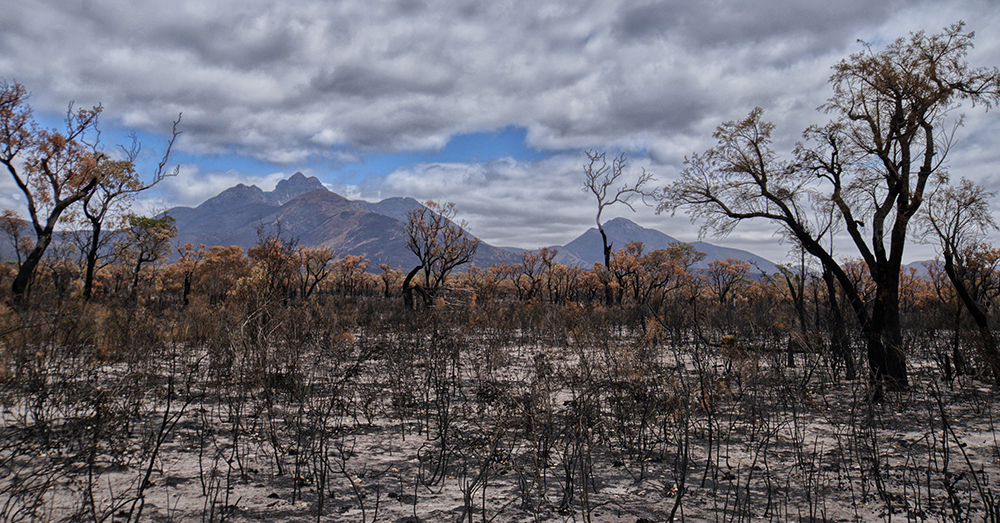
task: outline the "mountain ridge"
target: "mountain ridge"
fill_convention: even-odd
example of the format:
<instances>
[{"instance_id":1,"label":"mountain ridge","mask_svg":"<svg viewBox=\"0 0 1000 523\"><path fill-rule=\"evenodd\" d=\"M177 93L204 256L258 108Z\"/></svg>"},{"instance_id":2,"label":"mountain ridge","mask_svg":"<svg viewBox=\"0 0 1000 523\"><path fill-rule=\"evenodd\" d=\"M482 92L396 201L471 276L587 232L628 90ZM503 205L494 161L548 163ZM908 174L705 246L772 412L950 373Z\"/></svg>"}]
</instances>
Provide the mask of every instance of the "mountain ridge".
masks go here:
<instances>
[{"instance_id":1,"label":"mountain ridge","mask_svg":"<svg viewBox=\"0 0 1000 523\"><path fill-rule=\"evenodd\" d=\"M751 252L702 242L682 242L655 229L645 228L626 218L619 217L605 222L603 226L613 250L623 249L629 242L642 241L645 252L667 248L674 244L689 243L698 251L705 253L705 257L693 266L694 270L707 268L710 261L718 259L736 259L747 261L759 271L771 274L777 271L777 267L773 262ZM555 246L559 251L553 260L559 263L590 268L597 262L603 263L603 241L597 228L592 227L564 246Z\"/></svg>"},{"instance_id":2,"label":"mountain ridge","mask_svg":"<svg viewBox=\"0 0 1000 523\"><path fill-rule=\"evenodd\" d=\"M258 243L258 228L280 226L283 233L296 239L302 246L332 248L337 256L354 255L370 259L369 271L376 272L383 263L407 270L417 263L415 256L406 248L406 213L422 204L413 198L395 197L376 202L351 200L328 189L315 177L306 177L298 171L289 179L280 181L274 191L266 192L253 185L238 184L225 190L195 207L174 207L164 212L175 219L179 244L238 245L246 249ZM482 242L473 261L480 266L516 261L517 255Z\"/></svg>"},{"instance_id":3,"label":"mountain ridge","mask_svg":"<svg viewBox=\"0 0 1000 523\"><path fill-rule=\"evenodd\" d=\"M422 204L411 197L394 197L375 202L351 200L328 189L315 177L307 177L298 171L287 179L279 181L274 190L266 192L254 185L237 184L193 207L175 207L166 211L177 223L179 244L238 245L245 249L257 244L259 228L280 225L283 233L295 238L302 246L332 248L337 256L356 255L371 259L369 270L375 272L382 263L407 271L418 262L406 246L406 225L408 212ZM603 224L614 249L620 249L633 240L643 242L645 252L666 248L679 241L657 230L643 227L625 218L615 218ZM556 262L589 269L598 261L603 262L603 243L597 229L592 227L565 245L551 247L557 250ZM777 270L773 263L751 252L694 241L693 246L707 256L694 268L705 268L711 260L733 258L749 261L763 271L770 273ZM481 267L502 263L516 263L524 250L510 247L499 248L482 241L472 263Z\"/></svg>"}]
</instances>

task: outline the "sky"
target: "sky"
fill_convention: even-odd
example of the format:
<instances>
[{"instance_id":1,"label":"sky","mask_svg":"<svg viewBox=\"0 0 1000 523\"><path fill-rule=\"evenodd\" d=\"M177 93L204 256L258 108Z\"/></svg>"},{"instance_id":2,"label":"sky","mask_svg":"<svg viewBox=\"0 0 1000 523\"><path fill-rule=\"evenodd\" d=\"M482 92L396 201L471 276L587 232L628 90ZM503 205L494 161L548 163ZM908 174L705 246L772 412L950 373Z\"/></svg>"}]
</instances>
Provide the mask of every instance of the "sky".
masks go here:
<instances>
[{"instance_id":1,"label":"sky","mask_svg":"<svg viewBox=\"0 0 1000 523\"><path fill-rule=\"evenodd\" d=\"M969 61L972 66L1000 66L1000 3L996 0L909 1L829 0L704 1L676 0L457 1L453 0L173 0L0 0L0 79L26 85L37 119L47 126L57 126L71 100L78 108L102 104L102 142L112 149L134 131L143 143L142 167L147 176L165 149L172 123L181 114L180 135L170 160L180 171L143 196L136 207L151 212L179 205L194 206L238 182L268 189L297 171L319 178L330 189L350 198L374 201L395 196L454 203L472 232L492 245L529 248L567 243L596 223L596 199L582 189L587 150L628 156L627 176L651 172L660 188L678 177L686 157L716 145L711 134L721 122L743 118L757 105L776 126L774 148L787 157L806 126L825 123L831 117L816 109L829 98L831 65L863 49L860 39L876 49L915 30L935 33L962 19L977 36ZM1000 191L999 108L985 113L979 106L958 108L951 116L966 116L948 159L949 171ZM750 250L779 263L790 258L772 223L748 221L725 238L705 237L712 243ZM683 214L659 214L639 202L634 211L619 205L606 211L604 219L622 216L685 241L699 240L699 226ZM0 208L16 208L24 203L6 172L0 179ZM911 241L904 256L909 261L933 258L934 246ZM845 244L837 250L844 257L857 255Z\"/></svg>"}]
</instances>

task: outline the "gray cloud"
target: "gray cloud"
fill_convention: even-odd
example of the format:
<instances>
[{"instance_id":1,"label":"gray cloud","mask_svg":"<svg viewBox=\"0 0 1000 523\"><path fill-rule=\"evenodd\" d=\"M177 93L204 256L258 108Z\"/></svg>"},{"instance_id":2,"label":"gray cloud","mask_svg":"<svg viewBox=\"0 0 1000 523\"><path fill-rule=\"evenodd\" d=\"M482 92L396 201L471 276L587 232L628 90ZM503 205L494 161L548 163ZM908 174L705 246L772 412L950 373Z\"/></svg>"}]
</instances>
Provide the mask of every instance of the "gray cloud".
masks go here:
<instances>
[{"instance_id":1,"label":"gray cloud","mask_svg":"<svg viewBox=\"0 0 1000 523\"><path fill-rule=\"evenodd\" d=\"M370 99L406 93L446 96L455 82L447 76L441 75L437 78L431 78L429 74L422 76L400 73L391 68L387 71L379 71L369 66L349 64L328 72L323 72L312 79L311 86L320 93L328 93Z\"/></svg>"},{"instance_id":2,"label":"gray cloud","mask_svg":"<svg viewBox=\"0 0 1000 523\"><path fill-rule=\"evenodd\" d=\"M821 42L842 47L854 37L850 27L884 18L882 10L850 5L830 13L830 2L791 2L746 9L724 3L712 4L661 2L638 7L612 2L474 3L460 6L451 2L333 3L311 0L281 3L221 1L206 4L190 0L167 4L92 0L69 7L51 0L14 6L5 25L2 50L17 63L39 65L17 71L19 81L44 88L40 101L49 110L71 98L83 103L102 101L111 113L147 129L178 110L190 115L187 141L206 151L236 145L265 160L294 155L269 153L260 141L282 151L299 147L301 156L323 153L310 138L322 133L342 141L338 145L393 151L440 143L456 132L538 123L539 145L633 139L636 132L687 130L722 101L711 95L714 91L729 99L724 84L739 85L752 67L798 60ZM720 61L739 47L746 63L734 65ZM783 38L794 42L781 50ZM421 141L414 135L436 135Z\"/></svg>"},{"instance_id":3,"label":"gray cloud","mask_svg":"<svg viewBox=\"0 0 1000 523\"><path fill-rule=\"evenodd\" d=\"M716 0L704 2L687 2L676 0L663 0L635 5L623 10L615 25L616 34L625 39L680 38L697 47L717 45L743 46L761 43L775 43L792 38L805 38L803 50L823 52L831 46L843 46L843 35L854 28L865 27L887 18L892 13L908 7L904 1L874 2L863 0L852 0L837 2L802 2L794 0L775 0L753 3Z\"/></svg>"}]
</instances>

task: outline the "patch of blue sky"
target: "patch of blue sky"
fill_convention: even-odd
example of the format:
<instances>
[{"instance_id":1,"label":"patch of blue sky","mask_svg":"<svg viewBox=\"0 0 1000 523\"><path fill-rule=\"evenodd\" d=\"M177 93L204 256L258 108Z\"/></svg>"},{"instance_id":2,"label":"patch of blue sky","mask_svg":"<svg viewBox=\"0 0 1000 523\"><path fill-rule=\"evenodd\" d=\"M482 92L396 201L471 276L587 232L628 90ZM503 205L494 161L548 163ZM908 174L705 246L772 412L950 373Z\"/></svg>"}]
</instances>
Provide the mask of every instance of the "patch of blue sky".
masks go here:
<instances>
[{"instance_id":1,"label":"patch of blue sky","mask_svg":"<svg viewBox=\"0 0 1000 523\"><path fill-rule=\"evenodd\" d=\"M257 159L250 156L237 154L192 154L184 152L173 152L170 159L170 164L194 164L198 166L200 172L204 173L215 172L234 172L254 176L261 176L290 170L289 166L279 165ZM295 168L293 166L290 171L294 172Z\"/></svg>"},{"instance_id":2,"label":"patch of blue sky","mask_svg":"<svg viewBox=\"0 0 1000 523\"><path fill-rule=\"evenodd\" d=\"M357 184L367 179L384 177L396 170L411 165L431 163L484 163L505 158L528 162L542 160L554 153L527 147L526 138L527 131L524 127L509 126L502 129L491 131L470 133L453 136L442 150L398 153L371 153L363 155L359 163L343 164L331 171L332 175L344 184Z\"/></svg>"},{"instance_id":3,"label":"patch of blue sky","mask_svg":"<svg viewBox=\"0 0 1000 523\"><path fill-rule=\"evenodd\" d=\"M250 175L265 175L280 171L310 168L322 177L327 176L345 184L357 184L366 180L382 178L396 170L411 165L429 163L483 163L505 158L511 158L518 161L538 161L550 156L551 152L534 149L527 146L526 139L527 129L520 127L509 126L500 130L456 135L441 150L391 153L366 153L359 155L360 161L335 163L319 158L311 158L306 164L293 166L275 164L239 154L199 155L177 152L172 155L171 163L196 163L202 172L233 171ZM139 137L144 143L159 144L165 148L166 137L143 132ZM343 152L351 152L349 148Z\"/></svg>"},{"instance_id":4,"label":"patch of blue sky","mask_svg":"<svg viewBox=\"0 0 1000 523\"><path fill-rule=\"evenodd\" d=\"M119 127L110 123L103 117L99 123L100 137L100 148L109 155L115 156L122 153L122 148L128 149L132 147L132 139L133 133L140 146L139 155L136 162L140 175L149 174L156 169L169 143L169 135ZM34 114L36 121L41 128L65 133L67 129L65 115L56 115L39 111ZM170 156L169 165L175 165L179 163L196 163L204 167L208 163L212 163L213 157L183 153L175 149ZM240 161L239 157L233 156L217 157L215 163L222 167L216 170L238 170L240 168L229 166ZM92 134L87 136L88 142L96 137ZM183 133L183 122L178 128ZM260 173L273 172L273 170Z\"/></svg>"},{"instance_id":5,"label":"patch of blue sky","mask_svg":"<svg viewBox=\"0 0 1000 523\"><path fill-rule=\"evenodd\" d=\"M357 184L382 178L397 170L411 165L431 163L486 163L500 159L509 158L518 161L530 162L542 160L558 152L535 149L526 144L527 129L519 126L509 126L496 130L460 134L452 137L441 150L377 153L360 153L360 162L333 162L328 159L313 157L303 164L290 166L273 163L235 152L228 154L207 154L191 153L175 149L171 155L169 164L196 164L201 172L233 172L253 176L262 176L278 172L309 168L322 178L328 177L344 184ZM166 149L169 135L129 129L105 124L101 126L101 140L105 149L131 146L130 134L134 132L142 146L142 152L137 162L140 173L153 172ZM43 127L65 130L64 116L36 113L36 118ZM183 120L178 129L183 133ZM349 153L353 152L348 148L341 151Z\"/></svg>"}]
</instances>

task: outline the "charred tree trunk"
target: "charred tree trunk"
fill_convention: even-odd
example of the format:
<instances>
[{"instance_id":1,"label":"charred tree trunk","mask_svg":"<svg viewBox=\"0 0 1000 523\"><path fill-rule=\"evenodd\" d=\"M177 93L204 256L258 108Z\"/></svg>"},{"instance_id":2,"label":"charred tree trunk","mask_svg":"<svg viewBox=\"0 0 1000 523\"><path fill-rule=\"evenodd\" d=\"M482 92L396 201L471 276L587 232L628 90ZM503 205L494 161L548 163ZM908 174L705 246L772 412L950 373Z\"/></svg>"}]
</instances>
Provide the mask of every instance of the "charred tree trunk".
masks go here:
<instances>
[{"instance_id":1,"label":"charred tree trunk","mask_svg":"<svg viewBox=\"0 0 1000 523\"><path fill-rule=\"evenodd\" d=\"M410 310L414 310L413 289L410 285L413 279L424 265L418 265L411 270L407 275L402 285L402 290L405 307Z\"/></svg>"},{"instance_id":2,"label":"charred tree trunk","mask_svg":"<svg viewBox=\"0 0 1000 523\"><path fill-rule=\"evenodd\" d=\"M192 282L193 276L191 272L186 272L184 276L183 285L183 294L182 299L183 307L187 307L190 302L190 297L192 286Z\"/></svg>"},{"instance_id":3,"label":"charred tree trunk","mask_svg":"<svg viewBox=\"0 0 1000 523\"><path fill-rule=\"evenodd\" d=\"M844 319L837 296L837 290L836 281L832 273L824 268L823 279L827 287L830 319L831 324L831 337L830 341L831 351L835 357L844 363L846 380L854 380L856 376L856 369L854 357L851 351Z\"/></svg>"},{"instance_id":4,"label":"charred tree trunk","mask_svg":"<svg viewBox=\"0 0 1000 523\"><path fill-rule=\"evenodd\" d=\"M603 227L599 227L599 231L602 237L603 243L604 264L605 276L602 281L603 283L605 298L605 304L610 307L614 302L613 290L612 290L610 285L611 271L611 260L612 244L609 243L606 233Z\"/></svg>"},{"instance_id":5,"label":"charred tree trunk","mask_svg":"<svg viewBox=\"0 0 1000 523\"><path fill-rule=\"evenodd\" d=\"M980 333L982 345L980 351L989 368L995 383L1000 382L1000 354L997 347L997 342L990 328L987 314L980 305L973 297L962 278L957 274L952 253L946 250L944 254L945 260L945 270L963 303L975 322Z\"/></svg>"},{"instance_id":6,"label":"charred tree trunk","mask_svg":"<svg viewBox=\"0 0 1000 523\"><path fill-rule=\"evenodd\" d=\"M866 338L869 364L876 387L884 386L893 391L903 390L908 387L908 381L899 314L898 288L899 284L899 268L895 270L883 270L873 276L876 281L876 295L868 324L862 330ZM876 396L880 395L878 390Z\"/></svg>"},{"instance_id":7,"label":"charred tree trunk","mask_svg":"<svg viewBox=\"0 0 1000 523\"><path fill-rule=\"evenodd\" d=\"M826 250L802 228L794 230L803 247L821 261L826 272L837 281L858 321L867 344L870 377L873 389L872 401L881 401L883 387L892 390L902 390L908 387L906 364L903 348L899 312L898 292L901 250L895 252L892 258L878 263L873 260L867 264L877 292L870 310L854 282Z\"/></svg>"},{"instance_id":8,"label":"charred tree trunk","mask_svg":"<svg viewBox=\"0 0 1000 523\"><path fill-rule=\"evenodd\" d=\"M45 251L51 242L52 232L48 230L48 234L39 234L34 248L29 254L21 265L19 270L12 283L12 293L16 304L23 305L31 282L35 271L43 256Z\"/></svg>"},{"instance_id":9,"label":"charred tree trunk","mask_svg":"<svg viewBox=\"0 0 1000 523\"><path fill-rule=\"evenodd\" d=\"M83 297L85 301L89 301L92 297L93 285L100 246L101 222L95 220L91 220L92 234L86 258L86 266L83 290Z\"/></svg>"}]
</instances>

